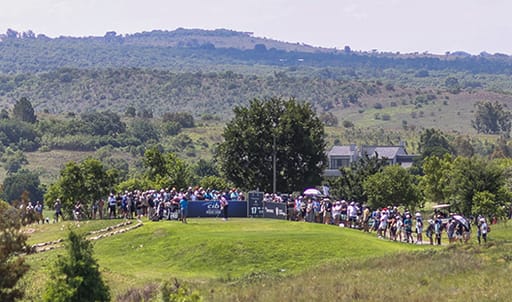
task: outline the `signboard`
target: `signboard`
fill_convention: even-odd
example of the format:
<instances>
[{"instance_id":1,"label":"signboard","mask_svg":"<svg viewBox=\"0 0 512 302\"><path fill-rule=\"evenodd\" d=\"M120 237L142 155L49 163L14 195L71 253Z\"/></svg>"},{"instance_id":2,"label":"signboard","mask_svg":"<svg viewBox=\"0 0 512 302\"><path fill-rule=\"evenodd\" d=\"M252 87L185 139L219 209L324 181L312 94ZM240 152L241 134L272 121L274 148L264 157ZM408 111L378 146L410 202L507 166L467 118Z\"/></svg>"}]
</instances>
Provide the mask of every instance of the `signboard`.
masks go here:
<instances>
[{"instance_id":1,"label":"signboard","mask_svg":"<svg viewBox=\"0 0 512 302\"><path fill-rule=\"evenodd\" d=\"M188 203L188 217L221 217L223 216L220 208L220 204L218 200L214 200L212 201L192 201ZM247 201L238 201L230 200L228 210L228 217L247 217Z\"/></svg>"},{"instance_id":2,"label":"signboard","mask_svg":"<svg viewBox=\"0 0 512 302\"><path fill-rule=\"evenodd\" d=\"M265 201L264 208L264 218L282 219L285 220L287 219L287 205L286 203L266 202Z\"/></svg>"},{"instance_id":3,"label":"signboard","mask_svg":"<svg viewBox=\"0 0 512 302\"><path fill-rule=\"evenodd\" d=\"M264 208L263 204L264 192L251 191L249 192L248 193L248 210L247 217L260 218L264 217Z\"/></svg>"}]
</instances>

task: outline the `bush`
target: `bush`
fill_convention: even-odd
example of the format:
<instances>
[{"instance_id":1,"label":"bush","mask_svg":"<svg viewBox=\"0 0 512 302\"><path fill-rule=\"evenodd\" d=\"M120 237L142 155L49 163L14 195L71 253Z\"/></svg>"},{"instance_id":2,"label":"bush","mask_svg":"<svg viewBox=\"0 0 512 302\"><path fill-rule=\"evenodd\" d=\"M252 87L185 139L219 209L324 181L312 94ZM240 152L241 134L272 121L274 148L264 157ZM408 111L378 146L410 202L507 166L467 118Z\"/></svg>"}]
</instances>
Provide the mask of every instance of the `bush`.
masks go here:
<instances>
[{"instance_id":1,"label":"bush","mask_svg":"<svg viewBox=\"0 0 512 302\"><path fill-rule=\"evenodd\" d=\"M344 121L343 122L343 127L346 128L353 128L354 126L353 122L346 120Z\"/></svg>"},{"instance_id":2,"label":"bush","mask_svg":"<svg viewBox=\"0 0 512 302\"><path fill-rule=\"evenodd\" d=\"M101 277L98 264L93 257L93 248L91 242L87 241L84 234L80 235L70 229L66 244L67 250L67 255L58 259L53 271L49 284L43 297L44 301L70 302L89 301L110 301L110 294L109 289Z\"/></svg>"}]
</instances>

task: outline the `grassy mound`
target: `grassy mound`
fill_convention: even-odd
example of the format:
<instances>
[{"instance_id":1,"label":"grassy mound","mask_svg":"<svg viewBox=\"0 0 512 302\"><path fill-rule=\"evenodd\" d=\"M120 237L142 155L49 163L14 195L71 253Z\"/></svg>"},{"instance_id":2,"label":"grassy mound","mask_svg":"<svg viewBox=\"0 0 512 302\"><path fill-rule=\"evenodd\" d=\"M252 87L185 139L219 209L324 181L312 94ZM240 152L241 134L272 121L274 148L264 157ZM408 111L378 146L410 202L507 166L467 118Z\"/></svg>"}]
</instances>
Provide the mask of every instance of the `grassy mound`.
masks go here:
<instances>
[{"instance_id":1,"label":"grassy mound","mask_svg":"<svg viewBox=\"0 0 512 302\"><path fill-rule=\"evenodd\" d=\"M163 281L177 278L191 284L208 301L310 301L338 299L344 301L380 301L382 297L414 301L431 301L431 296L443 301L443 297L451 301L470 300L481 295L497 301L512 294L512 288L505 285L512 261L509 241L512 228L502 225L493 227L490 244L479 246L474 243L441 247L411 245L377 239L374 234L326 225L263 219L232 219L228 222L204 218L189 220L188 224L167 221L155 222L146 221L143 227L131 231L95 241L95 254L103 274L112 290L113 298L134 290L154 289ZM29 300L34 300L46 284L49 270L62 249L27 256L32 269L27 279ZM30 241L52 240L64 237L65 227L57 225L47 225L32 233ZM107 220L81 223L80 230L85 231L103 228L120 222Z\"/></svg>"}]
</instances>

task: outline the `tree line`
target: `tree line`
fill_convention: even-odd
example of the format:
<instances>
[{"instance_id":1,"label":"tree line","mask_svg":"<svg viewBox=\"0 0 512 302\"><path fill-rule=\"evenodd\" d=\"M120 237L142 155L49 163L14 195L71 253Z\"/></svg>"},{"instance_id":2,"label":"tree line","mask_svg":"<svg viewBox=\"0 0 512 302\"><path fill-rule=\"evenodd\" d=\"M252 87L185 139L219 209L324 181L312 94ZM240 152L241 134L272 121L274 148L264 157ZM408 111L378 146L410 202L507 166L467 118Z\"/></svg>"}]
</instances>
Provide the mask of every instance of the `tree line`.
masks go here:
<instances>
[{"instance_id":1,"label":"tree line","mask_svg":"<svg viewBox=\"0 0 512 302\"><path fill-rule=\"evenodd\" d=\"M223 141L217 147L212 161L201 160L195 164L188 163L172 152L167 151L157 144L148 145L142 157L142 166L136 173L126 174L93 158L78 163L70 162L61 170L59 179L46 190L44 199L50 202L58 198L62 200L64 207L70 211L77 200L90 205L110 192L141 189L184 188L194 185L223 189L234 187L249 191L257 189L268 192L299 193L306 187L329 183L336 198L349 199L375 207L395 205L411 208L421 208L426 201L451 203L454 209L465 215L483 214L504 216L508 212L510 191L507 185L510 180L507 172L511 165L510 157L496 155L492 160L473 154L440 130L427 129L422 132L419 145L420 157L411 168L405 169L395 165L388 165L386 158L381 158L376 154L370 154L340 170L342 176L327 179L322 176L327 163L324 126L308 104L294 99L273 98L252 100L250 107L235 107L235 118L224 128Z\"/></svg>"},{"instance_id":2,"label":"tree line","mask_svg":"<svg viewBox=\"0 0 512 302\"><path fill-rule=\"evenodd\" d=\"M41 72L65 67L84 68L129 67L172 69L176 66L206 67L232 66L263 65L279 67L295 67L299 66L316 67L367 68L384 70L390 68L404 70L415 69L462 71L472 73L508 74L512 73L512 62L509 56L501 54L491 54L485 53L475 56L464 53L456 53L437 56L426 54L406 54L353 51L347 45L341 50L334 49L328 50L302 46L298 46L288 43L258 39L247 34L227 30L207 31L181 29L174 31L155 31L122 36L110 31L102 37L66 37L50 38L44 35L37 35L30 31L23 33L10 29L0 37L0 52L8 59L0 60L0 71L7 73L18 72ZM254 45L252 49L243 48L245 44ZM227 40L228 46L216 41ZM255 45L254 40L261 41Z\"/></svg>"}]
</instances>

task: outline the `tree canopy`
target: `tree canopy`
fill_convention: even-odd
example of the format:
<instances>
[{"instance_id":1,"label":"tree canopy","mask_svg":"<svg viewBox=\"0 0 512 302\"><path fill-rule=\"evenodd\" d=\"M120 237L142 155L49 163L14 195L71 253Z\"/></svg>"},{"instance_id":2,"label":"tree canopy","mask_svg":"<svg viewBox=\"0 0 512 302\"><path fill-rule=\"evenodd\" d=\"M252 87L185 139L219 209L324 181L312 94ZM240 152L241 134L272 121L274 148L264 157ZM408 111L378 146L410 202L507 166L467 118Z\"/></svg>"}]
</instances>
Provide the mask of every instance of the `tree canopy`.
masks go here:
<instances>
[{"instance_id":1,"label":"tree canopy","mask_svg":"<svg viewBox=\"0 0 512 302\"><path fill-rule=\"evenodd\" d=\"M509 111L505 111L502 105L497 101L493 103L487 101L485 102L477 102L475 105L476 109L474 114L475 118L471 121L473 126L479 133L492 134L503 134L509 137L512 123L511 118L511 114Z\"/></svg>"},{"instance_id":2,"label":"tree canopy","mask_svg":"<svg viewBox=\"0 0 512 302\"><path fill-rule=\"evenodd\" d=\"M14 301L22 297L24 293L23 288L19 287L18 282L29 268L20 253L26 252L26 237L20 229L22 224L20 219L20 215L17 209L3 201L0 201L0 277L0 301Z\"/></svg>"},{"instance_id":3,"label":"tree canopy","mask_svg":"<svg viewBox=\"0 0 512 302\"><path fill-rule=\"evenodd\" d=\"M20 200L23 193L27 192L28 201L32 202L41 201L43 200L43 191L40 183L39 176L35 173L28 170L23 169L13 173L9 174L5 179L3 183L3 195L7 201L11 202L15 200Z\"/></svg>"},{"instance_id":4,"label":"tree canopy","mask_svg":"<svg viewBox=\"0 0 512 302\"><path fill-rule=\"evenodd\" d=\"M330 180L331 194L336 197L349 200L358 201L362 203L366 202L368 198L363 186L364 183L367 178L381 171L384 167L386 163L386 160L373 156L366 155L353 162L349 167L341 168L340 171L341 175L340 176Z\"/></svg>"},{"instance_id":5,"label":"tree canopy","mask_svg":"<svg viewBox=\"0 0 512 302\"><path fill-rule=\"evenodd\" d=\"M26 97L22 97L20 100L15 103L13 110L13 117L18 120L29 123L35 123L36 121L36 116L34 110L34 109L31 103Z\"/></svg>"},{"instance_id":6,"label":"tree canopy","mask_svg":"<svg viewBox=\"0 0 512 302\"><path fill-rule=\"evenodd\" d=\"M368 205L373 208L384 207L392 205L401 206L412 210L421 206L421 200L422 202L420 191L413 176L405 169L397 165L390 165L392 166L387 166L381 171L369 176L363 183L363 187L368 197Z\"/></svg>"},{"instance_id":7,"label":"tree canopy","mask_svg":"<svg viewBox=\"0 0 512 302\"><path fill-rule=\"evenodd\" d=\"M118 172L114 169L106 169L100 160L89 158L80 163L72 162L68 162L61 171L59 179L53 184L49 188L44 197L47 202L52 202L60 198L64 210L70 211L73 207L76 201L81 201L85 208L97 200L104 197L113 190L114 186L118 180Z\"/></svg>"},{"instance_id":8,"label":"tree canopy","mask_svg":"<svg viewBox=\"0 0 512 302\"><path fill-rule=\"evenodd\" d=\"M235 117L227 123L223 135L225 141L220 144L216 155L226 178L231 181L238 187L249 189L259 189L269 192L273 191L274 170L272 165L275 158L276 188L278 192L285 192L300 191L306 187L320 184L323 170L326 164L325 145L326 147L324 126L313 110L310 104L298 102L294 99L271 98L262 100L258 99L253 99L248 107L234 107Z\"/></svg>"}]
</instances>

